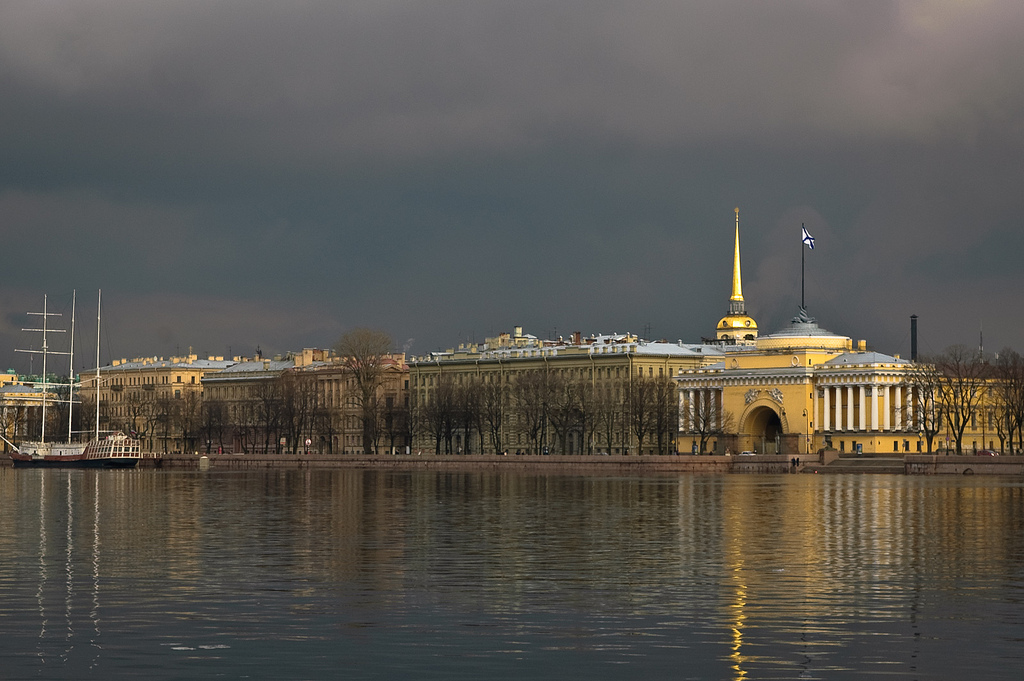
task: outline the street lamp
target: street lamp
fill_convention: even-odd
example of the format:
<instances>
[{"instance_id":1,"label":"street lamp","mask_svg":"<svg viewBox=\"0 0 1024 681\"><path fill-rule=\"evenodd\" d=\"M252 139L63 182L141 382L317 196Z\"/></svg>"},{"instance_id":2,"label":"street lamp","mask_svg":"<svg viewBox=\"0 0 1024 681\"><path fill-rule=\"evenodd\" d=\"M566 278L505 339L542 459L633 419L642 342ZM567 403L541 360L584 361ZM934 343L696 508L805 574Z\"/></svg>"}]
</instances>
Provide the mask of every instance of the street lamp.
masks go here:
<instances>
[{"instance_id":1,"label":"street lamp","mask_svg":"<svg viewBox=\"0 0 1024 681\"><path fill-rule=\"evenodd\" d=\"M803 416L805 423L805 456L810 456L810 440L811 436L810 431L810 426L807 419L808 413L806 409L803 409Z\"/></svg>"}]
</instances>

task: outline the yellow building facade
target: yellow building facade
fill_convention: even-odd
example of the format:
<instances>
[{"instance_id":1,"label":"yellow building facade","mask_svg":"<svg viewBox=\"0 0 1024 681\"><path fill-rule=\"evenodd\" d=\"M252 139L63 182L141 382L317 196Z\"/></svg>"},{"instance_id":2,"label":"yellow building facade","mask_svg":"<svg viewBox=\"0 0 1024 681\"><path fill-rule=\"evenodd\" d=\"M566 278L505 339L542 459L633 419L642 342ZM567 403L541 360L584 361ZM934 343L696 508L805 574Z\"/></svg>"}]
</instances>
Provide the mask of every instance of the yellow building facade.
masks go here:
<instances>
[{"instance_id":1,"label":"yellow building facade","mask_svg":"<svg viewBox=\"0 0 1024 681\"><path fill-rule=\"evenodd\" d=\"M955 445L937 404L936 391L922 386L916 364L900 357L867 350L866 342L826 331L802 307L786 328L768 335L756 335L756 322L747 321L740 281L739 233L737 226L732 292L728 312L715 329L723 357L718 362L681 371L675 378L679 389L680 450L697 452L705 440L704 452L776 454L799 457L830 448L840 452L895 456L928 451L926 430L935 432L934 449L943 451ZM990 405L991 381L965 431L963 449L997 448Z\"/></svg>"},{"instance_id":2,"label":"yellow building facade","mask_svg":"<svg viewBox=\"0 0 1024 681\"><path fill-rule=\"evenodd\" d=\"M682 372L720 361L723 352L714 346L643 340L632 334L599 334L585 337L575 332L570 338L544 339L523 332L522 326L477 344L466 344L444 351L413 357L409 360L411 405L419 427L414 438L414 449L424 452L434 451L438 435L430 430L431 410L437 403L440 388L446 382L457 391L472 384L498 387L489 411L500 410L500 426L493 426L505 451L565 453L658 454L657 435L652 435L640 446L636 425L631 425L625 410L631 390L639 383L665 381L671 392L672 431L670 440L662 440L661 447L674 453L677 416L672 378ZM564 426L562 437L555 436L559 427L555 414L527 414L530 405L517 404L517 385L539 376L545 377L545 387L552 392L534 394L540 409L572 408L580 425ZM481 439L485 453L494 453L494 439L478 418L476 426L454 433L453 453L464 451L479 452ZM602 419L606 425L598 427L595 420Z\"/></svg>"}]
</instances>

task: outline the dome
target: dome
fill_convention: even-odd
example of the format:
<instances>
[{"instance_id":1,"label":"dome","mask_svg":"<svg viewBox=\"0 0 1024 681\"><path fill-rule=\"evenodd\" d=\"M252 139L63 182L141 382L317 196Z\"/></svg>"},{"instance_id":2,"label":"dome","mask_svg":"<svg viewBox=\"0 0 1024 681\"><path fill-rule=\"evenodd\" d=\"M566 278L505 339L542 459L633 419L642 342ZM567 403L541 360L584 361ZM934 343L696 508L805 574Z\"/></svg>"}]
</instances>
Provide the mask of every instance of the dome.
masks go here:
<instances>
[{"instance_id":1,"label":"dome","mask_svg":"<svg viewBox=\"0 0 1024 681\"><path fill-rule=\"evenodd\" d=\"M798 315L792 319L788 326L776 332L759 338L757 342L758 349L792 349L796 348L837 350L851 348L852 340L848 337L835 334L818 326L816 320L808 316L805 309L801 308Z\"/></svg>"},{"instance_id":2,"label":"dome","mask_svg":"<svg viewBox=\"0 0 1024 681\"><path fill-rule=\"evenodd\" d=\"M752 340L758 336L758 328L755 320L751 317L744 314L730 314L722 318L717 325L716 335L719 340Z\"/></svg>"}]
</instances>

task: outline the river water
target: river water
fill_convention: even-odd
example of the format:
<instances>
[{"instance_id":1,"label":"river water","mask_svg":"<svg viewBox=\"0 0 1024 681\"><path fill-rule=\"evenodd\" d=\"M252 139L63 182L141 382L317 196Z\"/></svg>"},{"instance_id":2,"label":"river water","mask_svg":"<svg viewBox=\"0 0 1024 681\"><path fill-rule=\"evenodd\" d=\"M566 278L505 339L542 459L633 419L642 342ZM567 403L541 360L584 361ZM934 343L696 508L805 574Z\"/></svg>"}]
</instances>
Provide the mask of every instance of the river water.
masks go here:
<instances>
[{"instance_id":1,"label":"river water","mask_svg":"<svg viewBox=\"0 0 1024 681\"><path fill-rule=\"evenodd\" d=\"M100 471L0 470L0 678L63 678L490 679L1016 679L1024 678L1024 480L992 478L778 475L611 477L530 474L280 470L253 472Z\"/></svg>"}]
</instances>

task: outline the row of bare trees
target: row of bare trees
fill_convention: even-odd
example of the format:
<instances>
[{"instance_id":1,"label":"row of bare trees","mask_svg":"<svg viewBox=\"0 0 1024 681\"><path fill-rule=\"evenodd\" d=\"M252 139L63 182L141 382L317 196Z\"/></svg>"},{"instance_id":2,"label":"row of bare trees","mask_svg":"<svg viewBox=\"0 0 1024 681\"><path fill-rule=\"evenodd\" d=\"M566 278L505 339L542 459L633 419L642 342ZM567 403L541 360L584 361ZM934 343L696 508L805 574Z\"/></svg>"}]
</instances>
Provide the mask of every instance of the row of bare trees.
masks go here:
<instances>
[{"instance_id":1,"label":"row of bare trees","mask_svg":"<svg viewBox=\"0 0 1024 681\"><path fill-rule=\"evenodd\" d=\"M504 453L511 448L528 453L610 453L615 449L643 453L646 447L658 453L674 453L678 419L675 384L669 378L639 377L596 384L587 378L566 375L556 370L531 370L508 376L493 375L456 377L441 372L428 398L415 405L414 425L420 435L432 442L435 453Z\"/></svg>"},{"instance_id":2,"label":"row of bare trees","mask_svg":"<svg viewBox=\"0 0 1024 681\"><path fill-rule=\"evenodd\" d=\"M916 362L908 373L908 384L915 390L917 400L907 418L912 419L926 443L928 453L932 452L935 438L943 432L947 433L952 447L958 455L963 453L965 435L969 429L975 433L981 430L983 443L990 434L997 437L1002 451L1016 451L1024 447L1024 360L1017 351L1007 348L993 358L962 345L953 345L939 355Z\"/></svg>"},{"instance_id":3,"label":"row of bare trees","mask_svg":"<svg viewBox=\"0 0 1024 681\"><path fill-rule=\"evenodd\" d=\"M240 399L224 400L204 399L198 387L185 387L176 398L145 389L128 392L116 405L102 404L100 409L102 426L105 430L122 430L165 452L174 449L187 451L240 449L242 453L265 452L296 454L305 449L329 453L336 451L337 436L359 433L360 450L367 454L377 451L385 443L392 448L407 447L412 436L407 403L396 386L386 386L386 373L391 365L391 339L386 333L368 329L356 329L342 336L335 348L342 361L342 370L355 389L345 393L341 406L328 404L315 371L289 369L275 376L251 381ZM77 409L75 417L87 422L94 409L94 404Z\"/></svg>"}]
</instances>

